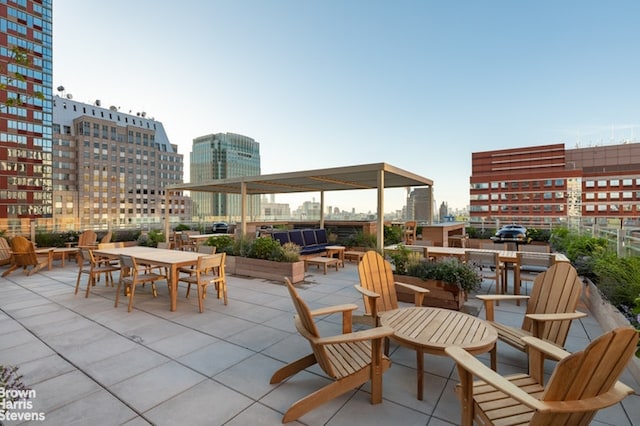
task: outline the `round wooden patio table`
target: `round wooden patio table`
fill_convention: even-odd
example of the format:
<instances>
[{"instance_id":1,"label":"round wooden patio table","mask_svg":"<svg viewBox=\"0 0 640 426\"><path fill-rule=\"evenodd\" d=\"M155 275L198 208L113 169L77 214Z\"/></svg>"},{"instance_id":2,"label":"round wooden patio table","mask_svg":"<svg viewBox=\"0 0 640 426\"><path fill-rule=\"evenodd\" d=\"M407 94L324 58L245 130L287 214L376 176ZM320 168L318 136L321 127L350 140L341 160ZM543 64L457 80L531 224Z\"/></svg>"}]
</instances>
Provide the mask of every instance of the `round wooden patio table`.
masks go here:
<instances>
[{"instance_id":1,"label":"round wooden patio table","mask_svg":"<svg viewBox=\"0 0 640 426\"><path fill-rule=\"evenodd\" d=\"M445 355L445 348L458 345L474 355L490 351L494 346L498 337L497 331L487 322L478 318L461 312L445 309L429 307L408 307L389 311L382 314L380 319L381 325L393 328L394 332L392 339L402 345L417 350L417 400L423 400L423 388L424 352L436 355Z\"/></svg>"}]
</instances>

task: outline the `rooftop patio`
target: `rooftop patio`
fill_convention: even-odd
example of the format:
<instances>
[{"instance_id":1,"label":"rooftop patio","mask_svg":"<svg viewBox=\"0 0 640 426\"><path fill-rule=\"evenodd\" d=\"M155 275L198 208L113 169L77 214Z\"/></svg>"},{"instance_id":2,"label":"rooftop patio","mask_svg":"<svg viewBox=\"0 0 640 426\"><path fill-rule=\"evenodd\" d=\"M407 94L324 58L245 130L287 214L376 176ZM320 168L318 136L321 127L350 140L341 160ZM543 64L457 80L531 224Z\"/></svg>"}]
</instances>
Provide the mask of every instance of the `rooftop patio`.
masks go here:
<instances>
[{"instance_id":1,"label":"rooftop patio","mask_svg":"<svg viewBox=\"0 0 640 426\"><path fill-rule=\"evenodd\" d=\"M24 382L36 391L31 411L44 413L47 424L140 425L144 424L237 425L280 425L283 414L293 402L319 388L328 380L317 366L296 375L278 385L269 385L270 375L283 365L309 353L309 344L295 330L292 318L294 309L285 287L279 283L228 276L229 305L225 306L212 295L205 302L205 313L198 314L197 297L185 298L185 288L180 288L177 310L170 313L167 288L160 283L158 298L153 298L148 287L137 290L134 311L127 313L125 303L114 309L115 288L99 283L87 300L82 293L74 295L77 266L71 261L64 269L58 265L29 277L17 271L0 281L0 364L18 365ZM331 401L301 418L298 423L312 425L385 425L389 424L454 425L460 422L460 404L454 393L458 373L451 358L425 355L424 402L416 399L415 353L392 343L390 356L394 364L383 376L383 404L369 405L368 385ZM358 282L357 265L347 262L344 268L325 275L311 267L304 283L296 286L302 298L313 308L345 303L356 303L362 309L362 299L352 286ZM639 424L640 398L637 394L597 414L594 424L623 425ZM573 323L566 349L577 351L604 331L591 315ZM526 370L526 355L498 342L498 371L504 374ZM525 307L502 302L496 312L498 321L518 325ZM340 316L320 318L319 327L323 334L340 334ZM627 371L621 380L639 392L640 386ZM487 282L481 291L491 292L491 283ZM488 366L489 354L478 356ZM551 372L554 363L547 361L547 370Z\"/></svg>"}]
</instances>

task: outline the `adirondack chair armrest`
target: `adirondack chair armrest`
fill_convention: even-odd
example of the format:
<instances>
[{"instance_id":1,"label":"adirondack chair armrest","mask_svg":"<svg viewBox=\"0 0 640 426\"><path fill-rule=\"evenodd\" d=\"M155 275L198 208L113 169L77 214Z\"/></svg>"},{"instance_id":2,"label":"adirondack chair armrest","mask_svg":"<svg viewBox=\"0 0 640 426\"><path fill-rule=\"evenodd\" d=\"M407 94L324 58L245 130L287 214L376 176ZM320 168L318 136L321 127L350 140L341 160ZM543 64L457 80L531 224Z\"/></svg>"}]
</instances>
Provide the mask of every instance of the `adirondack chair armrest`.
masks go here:
<instances>
[{"instance_id":1,"label":"adirondack chair armrest","mask_svg":"<svg viewBox=\"0 0 640 426\"><path fill-rule=\"evenodd\" d=\"M526 316L534 321L546 322L553 321L561 321L577 319L582 318L587 316L587 314L579 311L568 313L544 314L526 314Z\"/></svg>"},{"instance_id":2,"label":"adirondack chair armrest","mask_svg":"<svg viewBox=\"0 0 640 426\"><path fill-rule=\"evenodd\" d=\"M485 313L485 317L487 321L495 321L494 308L494 302L498 301L515 300L528 300L531 296L519 295L510 295L495 294L491 295L476 295L475 297L480 300L484 302Z\"/></svg>"},{"instance_id":3,"label":"adirondack chair armrest","mask_svg":"<svg viewBox=\"0 0 640 426\"><path fill-rule=\"evenodd\" d=\"M369 290L359 285L354 285L355 289L359 292L364 296L370 298L377 298L381 297L381 295L375 292Z\"/></svg>"},{"instance_id":4,"label":"adirondack chair armrest","mask_svg":"<svg viewBox=\"0 0 640 426\"><path fill-rule=\"evenodd\" d=\"M333 336L329 336L318 338L315 342L321 345L327 345L361 341L381 339L393 335L393 328L382 326L355 332Z\"/></svg>"},{"instance_id":5,"label":"adirondack chair armrest","mask_svg":"<svg viewBox=\"0 0 640 426\"><path fill-rule=\"evenodd\" d=\"M560 360L572 354L558 346L551 343L543 340L539 338L531 336L526 336L521 338L528 347L529 351L537 351L542 353L551 358L556 360Z\"/></svg>"},{"instance_id":6,"label":"adirondack chair armrest","mask_svg":"<svg viewBox=\"0 0 640 426\"><path fill-rule=\"evenodd\" d=\"M445 352L456 361L459 369L463 369L469 374L478 378L493 386L516 400L536 410L540 410L543 406L541 401L533 397L484 364L465 350L456 346L446 347ZM468 380L466 384L468 386L473 387L472 380ZM468 393L469 389L463 389L462 391L465 395L469 395ZM460 381L464 384L465 381Z\"/></svg>"},{"instance_id":7,"label":"adirondack chair armrest","mask_svg":"<svg viewBox=\"0 0 640 426\"><path fill-rule=\"evenodd\" d=\"M543 407L539 409L542 412L565 413L587 412L606 408L619 402L628 395L634 394L634 390L618 380L609 391L601 395L584 399L571 401L540 401Z\"/></svg>"},{"instance_id":8,"label":"adirondack chair armrest","mask_svg":"<svg viewBox=\"0 0 640 426\"><path fill-rule=\"evenodd\" d=\"M529 299L531 296L521 295L514 295L492 294L490 295L476 295L475 297L483 301L488 302L508 300L520 300Z\"/></svg>"},{"instance_id":9,"label":"adirondack chair armrest","mask_svg":"<svg viewBox=\"0 0 640 426\"><path fill-rule=\"evenodd\" d=\"M341 304L343 305L338 305L326 307L315 309L310 311L311 316L315 317L316 316L326 315L343 312L350 312L355 310L359 307L355 304Z\"/></svg>"},{"instance_id":10,"label":"adirondack chair armrest","mask_svg":"<svg viewBox=\"0 0 640 426\"><path fill-rule=\"evenodd\" d=\"M405 283L395 282L394 283L396 286L401 287L409 291L414 293L414 298L415 306L422 306L423 300L425 294L430 292L430 290L425 288L420 287Z\"/></svg>"}]
</instances>

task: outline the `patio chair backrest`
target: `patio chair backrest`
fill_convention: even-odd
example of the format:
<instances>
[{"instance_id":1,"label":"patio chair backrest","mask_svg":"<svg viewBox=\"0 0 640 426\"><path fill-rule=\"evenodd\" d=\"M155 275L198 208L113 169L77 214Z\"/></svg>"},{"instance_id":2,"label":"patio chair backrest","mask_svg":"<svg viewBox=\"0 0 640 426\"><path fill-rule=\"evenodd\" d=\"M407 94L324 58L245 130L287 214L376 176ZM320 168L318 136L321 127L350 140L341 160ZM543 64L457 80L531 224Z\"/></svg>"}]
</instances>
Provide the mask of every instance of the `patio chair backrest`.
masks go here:
<instances>
[{"instance_id":1,"label":"patio chair backrest","mask_svg":"<svg viewBox=\"0 0 640 426\"><path fill-rule=\"evenodd\" d=\"M11 241L11 246L14 258L14 264L21 266L34 266L38 264L38 260L35 251L35 247L31 241L22 236L14 236Z\"/></svg>"},{"instance_id":2,"label":"patio chair backrest","mask_svg":"<svg viewBox=\"0 0 640 426\"><path fill-rule=\"evenodd\" d=\"M78 242L78 246L90 246L94 245L97 241L97 234L92 230L85 230L80 236Z\"/></svg>"},{"instance_id":3,"label":"patio chair backrest","mask_svg":"<svg viewBox=\"0 0 640 426\"><path fill-rule=\"evenodd\" d=\"M302 231L305 246L310 246L317 245L316 236L316 235L313 229L308 229Z\"/></svg>"},{"instance_id":4,"label":"patio chair backrest","mask_svg":"<svg viewBox=\"0 0 640 426\"><path fill-rule=\"evenodd\" d=\"M568 262L557 262L546 271L538 275L535 279L530 297L527 303L527 308L521 329L533 332L533 321L528 318L528 314L549 314L572 313L576 310L582 291L583 284L575 268ZM562 347L566 340L572 320L565 321L552 321L545 327L541 338L548 340Z\"/></svg>"},{"instance_id":5,"label":"patio chair backrest","mask_svg":"<svg viewBox=\"0 0 640 426\"><path fill-rule=\"evenodd\" d=\"M285 231L283 232L276 232L272 233L272 238L275 240L279 241L282 246L286 243L290 242L289 237L289 233Z\"/></svg>"},{"instance_id":6,"label":"patio chair backrest","mask_svg":"<svg viewBox=\"0 0 640 426\"><path fill-rule=\"evenodd\" d=\"M301 247L305 246L303 235L301 230L292 230L290 231L289 232L289 236L290 242L291 242Z\"/></svg>"},{"instance_id":7,"label":"patio chair backrest","mask_svg":"<svg viewBox=\"0 0 640 426\"><path fill-rule=\"evenodd\" d=\"M493 252L473 250L465 250L465 262L472 265L476 266L482 269L488 268L499 269L500 263L499 256L499 252Z\"/></svg>"},{"instance_id":8,"label":"patio chair backrest","mask_svg":"<svg viewBox=\"0 0 640 426\"><path fill-rule=\"evenodd\" d=\"M381 296L376 301L378 314L379 313L398 308L397 294L391 264L373 249L365 253L358 265L358 269L360 286ZM364 301L365 311L368 315L372 314L370 306L365 295L363 297Z\"/></svg>"},{"instance_id":9,"label":"patio chair backrest","mask_svg":"<svg viewBox=\"0 0 640 426\"><path fill-rule=\"evenodd\" d=\"M295 324L298 332L308 340L318 363L329 377L336 378L337 376L328 360L327 354L323 345L314 344L314 341L321 337L307 304L300 297L289 279L285 277L285 282L297 313L295 320Z\"/></svg>"},{"instance_id":10,"label":"patio chair backrest","mask_svg":"<svg viewBox=\"0 0 640 426\"><path fill-rule=\"evenodd\" d=\"M322 228L321 228L313 230L315 231L315 232L317 244L328 244L328 238L326 229Z\"/></svg>"},{"instance_id":11,"label":"patio chair backrest","mask_svg":"<svg viewBox=\"0 0 640 426\"><path fill-rule=\"evenodd\" d=\"M541 397L542 401L565 401L569 404L574 401L578 402L605 395L614 387L637 348L638 340L638 332L631 327L622 327L606 333L594 340L582 351L574 353L559 361ZM531 424L589 424L597 410L573 413L569 412L545 414L537 412L531 420Z\"/></svg>"}]
</instances>

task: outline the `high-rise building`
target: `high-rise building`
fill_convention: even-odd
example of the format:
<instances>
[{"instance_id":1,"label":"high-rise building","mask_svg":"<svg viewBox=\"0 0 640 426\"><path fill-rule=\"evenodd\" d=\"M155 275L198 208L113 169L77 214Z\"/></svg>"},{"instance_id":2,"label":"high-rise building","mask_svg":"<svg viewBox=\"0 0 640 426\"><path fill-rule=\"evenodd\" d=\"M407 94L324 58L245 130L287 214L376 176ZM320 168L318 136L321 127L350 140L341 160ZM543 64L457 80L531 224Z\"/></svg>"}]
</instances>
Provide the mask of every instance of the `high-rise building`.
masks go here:
<instances>
[{"instance_id":1,"label":"high-rise building","mask_svg":"<svg viewBox=\"0 0 640 426\"><path fill-rule=\"evenodd\" d=\"M98 99L92 105L72 100L70 95L54 97L53 116L53 213L56 229L99 228L148 225L162 228L166 207L172 222L191 221L190 200L181 194L170 194L169 206L165 205L165 186L183 182L183 155L177 152L177 146L169 142L162 123L146 116L145 112L133 114L121 113L115 105L104 109Z\"/></svg>"},{"instance_id":2,"label":"high-rise building","mask_svg":"<svg viewBox=\"0 0 640 426\"><path fill-rule=\"evenodd\" d=\"M51 135L52 113L52 45L51 0L5 0L0 2L0 106L0 229L18 231L29 228L30 222L45 225L51 221L53 213L52 182L52 142Z\"/></svg>"},{"instance_id":3,"label":"high-rise building","mask_svg":"<svg viewBox=\"0 0 640 426\"><path fill-rule=\"evenodd\" d=\"M603 222L613 219L624 222L636 221L640 213L640 143L625 143L614 145L603 145L571 149L565 149L564 144L556 144L472 153L472 174L470 178L470 214L472 222L488 221L515 222L531 224L548 224L574 222L590 223Z\"/></svg>"},{"instance_id":4,"label":"high-rise building","mask_svg":"<svg viewBox=\"0 0 640 426\"><path fill-rule=\"evenodd\" d=\"M409 192L407 197L406 214L405 216L407 220L413 220L425 223L431 223L433 219L433 210L432 206L433 204L431 188L415 188Z\"/></svg>"},{"instance_id":5,"label":"high-rise building","mask_svg":"<svg viewBox=\"0 0 640 426\"><path fill-rule=\"evenodd\" d=\"M249 137L232 133L218 133L199 137L194 139L190 156L190 183L202 183L212 180L261 175L259 143ZM193 202L194 216L202 220L229 220L241 217L241 195L233 194L191 192ZM260 215L260 195L247 196L247 214L251 216Z\"/></svg>"}]
</instances>

